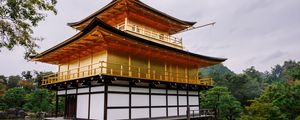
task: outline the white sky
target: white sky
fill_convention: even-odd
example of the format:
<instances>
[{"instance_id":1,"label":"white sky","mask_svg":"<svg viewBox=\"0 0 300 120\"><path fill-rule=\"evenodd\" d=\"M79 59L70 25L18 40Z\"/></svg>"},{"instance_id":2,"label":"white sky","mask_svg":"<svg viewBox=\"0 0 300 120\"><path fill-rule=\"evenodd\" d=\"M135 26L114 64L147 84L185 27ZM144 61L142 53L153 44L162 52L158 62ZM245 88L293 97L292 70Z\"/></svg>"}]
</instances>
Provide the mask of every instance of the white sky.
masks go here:
<instances>
[{"instance_id":1,"label":"white sky","mask_svg":"<svg viewBox=\"0 0 300 120\"><path fill-rule=\"evenodd\" d=\"M247 68L254 66L261 71L269 70L276 64L281 64L286 60L294 60L299 61L300 57L300 17L299 13L300 9L300 0L143 0L141 1L155 8L180 19L191 21L197 21L199 26L211 22L218 22L215 26L195 30L177 35L183 37L185 48L190 51L199 54L217 57L224 57L229 59L224 64L234 71L238 73ZM44 41L38 43L40 46L39 53L69 38L78 32L65 24L78 21L91 14L107 4L111 0L60 0L57 5L58 15L49 14L45 21L41 22L35 30L35 36L44 37ZM23 59L23 48L17 47L12 52L1 48L0 57L0 75L14 75L19 74L23 71L28 70L51 71L56 71L56 66L39 63L29 62Z\"/></svg>"}]
</instances>

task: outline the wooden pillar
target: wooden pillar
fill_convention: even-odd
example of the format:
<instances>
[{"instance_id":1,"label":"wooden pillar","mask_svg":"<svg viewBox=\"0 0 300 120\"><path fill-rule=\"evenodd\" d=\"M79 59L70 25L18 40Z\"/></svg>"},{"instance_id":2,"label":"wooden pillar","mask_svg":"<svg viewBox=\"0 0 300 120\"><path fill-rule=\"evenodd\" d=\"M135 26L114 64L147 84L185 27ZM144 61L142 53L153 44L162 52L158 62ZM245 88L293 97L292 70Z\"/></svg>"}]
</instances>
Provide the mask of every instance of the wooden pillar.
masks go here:
<instances>
[{"instance_id":1,"label":"wooden pillar","mask_svg":"<svg viewBox=\"0 0 300 120\"><path fill-rule=\"evenodd\" d=\"M129 54L128 63L128 76L131 77L132 76L131 67L131 56Z\"/></svg>"},{"instance_id":2,"label":"wooden pillar","mask_svg":"<svg viewBox=\"0 0 300 120\"><path fill-rule=\"evenodd\" d=\"M65 88L65 108L64 112L65 110L64 114L64 118L68 117L67 116L68 108L67 100L68 102L67 95L67 88Z\"/></svg>"},{"instance_id":3,"label":"wooden pillar","mask_svg":"<svg viewBox=\"0 0 300 120\"><path fill-rule=\"evenodd\" d=\"M78 100L77 102L78 96L78 83L76 81L76 94L75 99L76 99L75 112L75 119L77 119L77 104Z\"/></svg>"},{"instance_id":4,"label":"wooden pillar","mask_svg":"<svg viewBox=\"0 0 300 120\"><path fill-rule=\"evenodd\" d=\"M107 120L108 110L107 111L108 103L108 84L106 80L104 80L104 120Z\"/></svg>"},{"instance_id":5,"label":"wooden pillar","mask_svg":"<svg viewBox=\"0 0 300 120\"><path fill-rule=\"evenodd\" d=\"M151 66L150 59L148 59L148 72L147 70L148 74L147 78L149 78L150 80L151 76Z\"/></svg>"},{"instance_id":6,"label":"wooden pillar","mask_svg":"<svg viewBox=\"0 0 300 120\"><path fill-rule=\"evenodd\" d=\"M169 116L168 113L168 87L166 87L166 116L168 117Z\"/></svg>"},{"instance_id":7,"label":"wooden pillar","mask_svg":"<svg viewBox=\"0 0 300 120\"><path fill-rule=\"evenodd\" d=\"M186 95L187 99L187 119L190 120L190 111L189 98L189 86L187 85Z\"/></svg>"},{"instance_id":8,"label":"wooden pillar","mask_svg":"<svg viewBox=\"0 0 300 120\"><path fill-rule=\"evenodd\" d=\"M152 107L151 102L151 85L149 83L149 117L151 120L152 114L152 110L151 107L152 109L151 105Z\"/></svg>"},{"instance_id":9,"label":"wooden pillar","mask_svg":"<svg viewBox=\"0 0 300 120\"><path fill-rule=\"evenodd\" d=\"M55 116L57 119L58 115L58 110L59 110L58 106L59 102L57 101L59 100L58 93L58 89L56 92L56 101L55 112Z\"/></svg>"},{"instance_id":10,"label":"wooden pillar","mask_svg":"<svg viewBox=\"0 0 300 120\"><path fill-rule=\"evenodd\" d=\"M201 101L200 90L198 92L198 101L199 107L198 105L199 109L199 114L200 116L201 103Z\"/></svg>"},{"instance_id":11,"label":"wooden pillar","mask_svg":"<svg viewBox=\"0 0 300 120\"><path fill-rule=\"evenodd\" d=\"M132 83L129 82L129 119L131 120L132 116L131 113L132 115L132 107L131 109L132 105Z\"/></svg>"},{"instance_id":12,"label":"wooden pillar","mask_svg":"<svg viewBox=\"0 0 300 120\"><path fill-rule=\"evenodd\" d=\"M91 83L89 83L89 88L88 101L88 119L90 119L90 110L91 106L90 108L91 100Z\"/></svg>"},{"instance_id":13,"label":"wooden pillar","mask_svg":"<svg viewBox=\"0 0 300 120\"><path fill-rule=\"evenodd\" d=\"M179 116L179 94L178 85L177 88L177 116Z\"/></svg>"}]
</instances>

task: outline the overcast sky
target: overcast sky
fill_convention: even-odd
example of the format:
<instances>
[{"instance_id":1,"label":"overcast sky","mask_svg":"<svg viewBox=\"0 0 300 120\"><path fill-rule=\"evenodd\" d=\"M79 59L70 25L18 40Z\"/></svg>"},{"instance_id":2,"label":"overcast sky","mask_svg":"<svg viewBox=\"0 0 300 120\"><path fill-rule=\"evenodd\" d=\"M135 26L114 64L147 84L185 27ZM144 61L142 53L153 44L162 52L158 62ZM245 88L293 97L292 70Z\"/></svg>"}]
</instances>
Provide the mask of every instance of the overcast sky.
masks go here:
<instances>
[{"instance_id":1,"label":"overcast sky","mask_svg":"<svg viewBox=\"0 0 300 120\"><path fill-rule=\"evenodd\" d=\"M253 66L261 71L269 70L276 64L281 64L286 60L294 60L299 61L300 57L300 0L141 0L145 3L164 12L180 19L199 22L195 25L200 25L212 22L218 22L214 27L208 27L187 32L177 35L183 38L185 49L191 52L211 56L229 58L224 64L232 70L238 73L247 68ZM35 30L35 36L44 37L44 41L38 43L40 46L39 53L69 38L79 32L66 25L69 22L76 22L91 14L107 4L111 0L59 0L57 5L58 15L49 14L45 21L41 22ZM57 71L56 66L39 63L29 62L23 59L23 48L15 48L13 52L1 48L0 57L0 74L9 75L19 74L23 71L28 70L51 71Z\"/></svg>"}]
</instances>

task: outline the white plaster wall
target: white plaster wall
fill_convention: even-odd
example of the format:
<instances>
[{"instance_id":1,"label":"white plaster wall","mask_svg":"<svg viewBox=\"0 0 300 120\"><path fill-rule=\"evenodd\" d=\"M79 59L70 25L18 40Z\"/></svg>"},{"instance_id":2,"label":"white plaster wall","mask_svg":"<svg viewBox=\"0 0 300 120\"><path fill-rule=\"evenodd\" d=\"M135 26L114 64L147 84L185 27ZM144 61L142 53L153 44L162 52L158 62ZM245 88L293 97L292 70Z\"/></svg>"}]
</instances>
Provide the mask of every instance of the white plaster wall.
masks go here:
<instances>
[{"instance_id":1,"label":"white plaster wall","mask_svg":"<svg viewBox=\"0 0 300 120\"><path fill-rule=\"evenodd\" d=\"M168 90L168 94L177 94L177 90Z\"/></svg>"},{"instance_id":2,"label":"white plaster wall","mask_svg":"<svg viewBox=\"0 0 300 120\"><path fill-rule=\"evenodd\" d=\"M115 94L109 93L108 96L108 105L109 107L114 106L129 106L129 95L127 94Z\"/></svg>"},{"instance_id":3,"label":"white plaster wall","mask_svg":"<svg viewBox=\"0 0 300 120\"><path fill-rule=\"evenodd\" d=\"M76 94L76 89L70 89L72 90L67 90L67 94Z\"/></svg>"},{"instance_id":4,"label":"white plaster wall","mask_svg":"<svg viewBox=\"0 0 300 120\"><path fill-rule=\"evenodd\" d=\"M186 115L187 107L179 107L179 115Z\"/></svg>"},{"instance_id":5,"label":"white plaster wall","mask_svg":"<svg viewBox=\"0 0 300 120\"><path fill-rule=\"evenodd\" d=\"M154 106L166 106L166 95L151 95L151 105Z\"/></svg>"},{"instance_id":6,"label":"white plaster wall","mask_svg":"<svg viewBox=\"0 0 300 120\"><path fill-rule=\"evenodd\" d=\"M90 119L94 119L99 120L103 119L104 111L103 113L104 109L104 94L91 94L90 113Z\"/></svg>"},{"instance_id":7,"label":"white plaster wall","mask_svg":"<svg viewBox=\"0 0 300 120\"><path fill-rule=\"evenodd\" d=\"M190 107L190 110L199 110L199 107Z\"/></svg>"},{"instance_id":8,"label":"white plaster wall","mask_svg":"<svg viewBox=\"0 0 300 120\"><path fill-rule=\"evenodd\" d=\"M177 116L177 107L169 107L168 110L168 116Z\"/></svg>"},{"instance_id":9,"label":"white plaster wall","mask_svg":"<svg viewBox=\"0 0 300 120\"><path fill-rule=\"evenodd\" d=\"M179 96L179 105L187 105L187 97L185 96Z\"/></svg>"},{"instance_id":10,"label":"white plaster wall","mask_svg":"<svg viewBox=\"0 0 300 120\"><path fill-rule=\"evenodd\" d=\"M169 106L173 105L177 105L177 96L170 96L169 94L168 99L168 104Z\"/></svg>"},{"instance_id":11,"label":"white plaster wall","mask_svg":"<svg viewBox=\"0 0 300 120\"><path fill-rule=\"evenodd\" d=\"M151 111L152 112L151 117L166 117L166 108L152 108Z\"/></svg>"},{"instance_id":12,"label":"white plaster wall","mask_svg":"<svg viewBox=\"0 0 300 120\"><path fill-rule=\"evenodd\" d=\"M108 86L108 91L116 91L125 92L129 92L129 87L125 87L113 86Z\"/></svg>"},{"instance_id":13,"label":"white plaster wall","mask_svg":"<svg viewBox=\"0 0 300 120\"><path fill-rule=\"evenodd\" d=\"M192 105L198 105L199 103L199 101L198 96L189 96L189 104Z\"/></svg>"},{"instance_id":14,"label":"white plaster wall","mask_svg":"<svg viewBox=\"0 0 300 120\"><path fill-rule=\"evenodd\" d=\"M136 92L149 93L149 89L147 88L140 88L132 87L132 92Z\"/></svg>"},{"instance_id":15,"label":"white plaster wall","mask_svg":"<svg viewBox=\"0 0 300 120\"><path fill-rule=\"evenodd\" d=\"M77 118L82 118L87 119L88 117L88 95L78 95L77 98L77 108L76 112Z\"/></svg>"},{"instance_id":16,"label":"white plaster wall","mask_svg":"<svg viewBox=\"0 0 300 120\"><path fill-rule=\"evenodd\" d=\"M149 108L135 108L133 109L132 110L132 117L133 119L138 118L149 118Z\"/></svg>"},{"instance_id":17,"label":"white plaster wall","mask_svg":"<svg viewBox=\"0 0 300 120\"><path fill-rule=\"evenodd\" d=\"M151 93L159 93L166 94L166 90L162 89L151 89Z\"/></svg>"},{"instance_id":18,"label":"white plaster wall","mask_svg":"<svg viewBox=\"0 0 300 120\"><path fill-rule=\"evenodd\" d=\"M65 95L65 90L60 90L59 92L58 90L58 95Z\"/></svg>"},{"instance_id":19,"label":"white plaster wall","mask_svg":"<svg viewBox=\"0 0 300 120\"><path fill-rule=\"evenodd\" d=\"M89 92L89 88L79 88L78 91L78 93L88 93Z\"/></svg>"},{"instance_id":20,"label":"white plaster wall","mask_svg":"<svg viewBox=\"0 0 300 120\"><path fill-rule=\"evenodd\" d=\"M132 106L149 106L149 95L132 95Z\"/></svg>"},{"instance_id":21,"label":"white plaster wall","mask_svg":"<svg viewBox=\"0 0 300 120\"><path fill-rule=\"evenodd\" d=\"M123 119L129 119L129 110L127 109L108 109L108 113L107 114L108 120L112 120Z\"/></svg>"},{"instance_id":22,"label":"white plaster wall","mask_svg":"<svg viewBox=\"0 0 300 120\"><path fill-rule=\"evenodd\" d=\"M93 87L91 88L91 92L99 92L104 91L104 86L96 86L98 87Z\"/></svg>"}]
</instances>

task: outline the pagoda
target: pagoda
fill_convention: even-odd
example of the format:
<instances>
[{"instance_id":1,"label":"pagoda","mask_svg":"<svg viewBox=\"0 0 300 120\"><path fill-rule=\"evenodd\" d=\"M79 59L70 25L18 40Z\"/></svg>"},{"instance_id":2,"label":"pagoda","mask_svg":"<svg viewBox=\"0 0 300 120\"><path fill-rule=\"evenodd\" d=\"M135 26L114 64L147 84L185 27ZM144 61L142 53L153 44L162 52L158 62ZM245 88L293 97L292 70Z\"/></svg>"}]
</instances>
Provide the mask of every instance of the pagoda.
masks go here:
<instances>
[{"instance_id":1,"label":"pagoda","mask_svg":"<svg viewBox=\"0 0 300 120\"><path fill-rule=\"evenodd\" d=\"M186 116L188 110L199 111L200 91L213 87L213 82L210 78L200 79L198 72L199 68L215 65L225 61L227 59L206 56L193 53L183 50L182 38L173 37L177 33L192 27L196 23L181 20L159 11L145 4L138 0L113 0L109 4L87 17L78 22L68 23L69 26L80 31L79 33L57 45L35 56L32 60L57 65L58 73L42 77L42 85L51 90L56 91L57 101L59 97L63 97L65 100L64 118L109 120L120 119L156 119L175 118ZM58 107L56 105L56 115L58 111Z\"/></svg>"}]
</instances>

